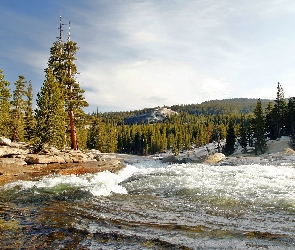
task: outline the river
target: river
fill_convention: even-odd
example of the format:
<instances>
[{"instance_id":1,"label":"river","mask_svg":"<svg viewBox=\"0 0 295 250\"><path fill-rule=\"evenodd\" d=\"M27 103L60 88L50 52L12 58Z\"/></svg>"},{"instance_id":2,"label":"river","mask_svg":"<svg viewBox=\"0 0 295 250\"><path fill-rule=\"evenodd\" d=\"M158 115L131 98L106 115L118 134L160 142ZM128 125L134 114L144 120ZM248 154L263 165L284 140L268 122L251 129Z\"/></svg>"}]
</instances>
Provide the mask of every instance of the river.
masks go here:
<instances>
[{"instance_id":1,"label":"river","mask_svg":"<svg viewBox=\"0 0 295 250\"><path fill-rule=\"evenodd\" d=\"M39 180L14 182L0 188L0 249L6 249L295 249L295 167L289 164L270 165L272 164L230 166L194 164L164 164L157 160L145 159L131 164L117 174L105 172L80 176L61 176L57 175L47 176Z\"/></svg>"}]
</instances>

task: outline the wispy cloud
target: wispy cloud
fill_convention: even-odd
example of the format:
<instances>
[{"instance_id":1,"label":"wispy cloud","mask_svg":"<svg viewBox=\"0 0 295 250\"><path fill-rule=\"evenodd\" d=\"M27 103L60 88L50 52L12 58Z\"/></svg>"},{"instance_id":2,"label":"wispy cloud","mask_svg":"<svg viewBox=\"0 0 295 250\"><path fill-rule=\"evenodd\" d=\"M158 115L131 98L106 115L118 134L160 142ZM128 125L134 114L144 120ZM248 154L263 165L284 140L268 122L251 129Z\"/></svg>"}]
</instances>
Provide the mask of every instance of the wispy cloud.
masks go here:
<instances>
[{"instance_id":1,"label":"wispy cloud","mask_svg":"<svg viewBox=\"0 0 295 250\"><path fill-rule=\"evenodd\" d=\"M9 18L15 26L19 19L20 25L16 27L14 32L8 29L4 29L8 37L4 45L0 45L2 53L0 64L4 59L11 64L18 64L36 77L36 82L43 83L42 73L49 56L49 49L58 34L59 11L55 11L58 6L62 11L64 23L71 19L72 40L76 41L80 47L77 64L79 72L78 79L85 91L86 98L91 105L89 111L99 107L103 110L128 110L146 107L200 102L206 100L233 97L274 97L277 81L281 82L288 96L295 95L286 91L295 92L293 73L295 66L295 47L293 34L295 5L291 0L270 0L237 2L233 0L207 1L160 1L152 0L108 1L104 0L94 1L72 1L70 5L63 1L54 0L46 4L47 10L38 8L38 13L15 12L2 9L0 20L7 24L4 19ZM40 18L42 11L46 18ZM0 36L5 37L2 30ZM64 35L66 37L66 25Z\"/></svg>"}]
</instances>

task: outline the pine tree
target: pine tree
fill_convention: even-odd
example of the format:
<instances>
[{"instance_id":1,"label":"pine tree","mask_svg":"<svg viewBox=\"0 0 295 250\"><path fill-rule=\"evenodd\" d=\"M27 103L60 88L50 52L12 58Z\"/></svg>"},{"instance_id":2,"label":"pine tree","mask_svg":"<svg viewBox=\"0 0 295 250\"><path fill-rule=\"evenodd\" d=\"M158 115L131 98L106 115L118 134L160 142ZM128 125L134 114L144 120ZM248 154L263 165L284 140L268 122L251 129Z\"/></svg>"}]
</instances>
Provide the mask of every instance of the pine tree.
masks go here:
<instances>
[{"instance_id":1,"label":"pine tree","mask_svg":"<svg viewBox=\"0 0 295 250\"><path fill-rule=\"evenodd\" d=\"M11 102L12 109L11 113L12 129L13 130L12 135L12 141L23 141L24 139L24 125L25 127L24 121L26 105L26 102L24 98L26 94L25 88L26 86L26 81L24 76L19 76L19 78L15 83L15 89L13 92L13 98Z\"/></svg>"},{"instance_id":2,"label":"pine tree","mask_svg":"<svg viewBox=\"0 0 295 250\"><path fill-rule=\"evenodd\" d=\"M40 91L37 95L37 101L36 99L37 108L35 111L36 122L34 144L35 151L39 151L49 146L54 146L60 149L65 146L66 128L65 118L66 114L64 107L64 95L63 90L58 82L57 82L52 69L48 68L46 71L46 78Z\"/></svg>"},{"instance_id":3,"label":"pine tree","mask_svg":"<svg viewBox=\"0 0 295 250\"><path fill-rule=\"evenodd\" d=\"M71 148L75 150L78 149L77 136L77 129L76 125L78 124L80 119L85 115L82 109L88 105L83 95L84 91L80 87L75 78L77 74L77 70L76 66L74 62L76 59L75 55L78 49L77 43L70 40L70 31L69 33L67 42L63 42L61 35L62 25L60 19L60 35L59 40L55 42L50 50L51 55L48 62L48 67L51 67L53 69L53 73L57 80L64 89L65 108L68 114L69 118L69 129L71 141ZM81 128L83 133L84 128L82 126ZM70 29L70 22L69 27Z\"/></svg>"},{"instance_id":4,"label":"pine tree","mask_svg":"<svg viewBox=\"0 0 295 250\"><path fill-rule=\"evenodd\" d=\"M246 153L247 151L247 130L245 118L245 115L241 115L241 118L239 130L239 136L240 134L239 142L242 148L243 148L243 152Z\"/></svg>"},{"instance_id":5,"label":"pine tree","mask_svg":"<svg viewBox=\"0 0 295 250\"><path fill-rule=\"evenodd\" d=\"M31 81L29 81L29 84L26 93L27 101L26 99L25 115L24 119L25 125L24 129L25 131L24 138L25 136L26 141L30 142L34 136L35 124L35 119L33 109L33 90Z\"/></svg>"},{"instance_id":6,"label":"pine tree","mask_svg":"<svg viewBox=\"0 0 295 250\"><path fill-rule=\"evenodd\" d=\"M58 82L62 91L62 100L64 100L64 108L68 115L68 122L66 125L66 131L68 131L70 135L71 141L71 148L75 150L78 149L78 145L77 138L80 139L81 144L82 148L86 146L86 142L85 137L86 133L85 124L85 114L82 108L88 106L88 104L83 96L84 90L81 89L79 84L76 80L77 70L75 63L76 58L75 56L78 49L76 42L70 41L70 31L69 33L67 41L65 42L62 41L62 27L61 16L60 18L60 34L57 41L53 43L53 45L50 50L50 56L48 62L48 67L45 71L51 69L54 81ZM70 30L70 22L69 24L69 32Z\"/></svg>"},{"instance_id":7,"label":"pine tree","mask_svg":"<svg viewBox=\"0 0 295 250\"><path fill-rule=\"evenodd\" d=\"M117 146L117 139L116 130L109 124L104 124L102 121L101 117L92 117L92 122L91 126L89 130L89 134L87 144L88 148L92 149L96 149L99 150L104 153L111 153L116 152Z\"/></svg>"},{"instance_id":8,"label":"pine tree","mask_svg":"<svg viewBox=\"0 0 295 250\"><path fill-rule=\"evenodd\" d=\"M236 139L234 128L234 123L232 118L230 118L229 121L227 129L226 140L225 149L224 147L224 152L228 155L233 154L235 150L235 137Z\"/></svg>"},{"instance_id":9,"label":"pine tree","mask_svg":"<svg viewBox=\"0 0 295 250\"><path fill-rule=\"evenodd\" d=\"M287 116L288 132L291 137L295 139L295 97L290 97L288 101Z\"/></svg>"},{"instance_id":10,"label":"pine tree","mask_svg":"<svg viewBox=\"0 0 295 250\"><path fill-rule=\"evenodd\" d=\"M265 122L266 130L267 133L269 138L272 140L273 140L277 138L277 134L276 131L277 131L274 118L274 106L272 102L269 102L267 107L266 108Z\"/></svg>"},{"instance_id":11,"label":"pine tree","mask_svg":"<svg viewBox=\"0 0 295 250\"><path fill-rule=\"evenodd\" d=\"M275 139L280 137L285 134L286 122L286 114L287 106L286 101L284 97L284 92L279 82L278 81L277 92L277 96L275 100L275 103L273 111L273 125L275 129Z\"/></svg>"},{"instance_id":12,"label":"pine tree","mask_svg":"<svg viewBox=\"0 0 295 250\"><path fill-rule=\"evenodd\" d=\"M265 118L261 102L260 98L259 98L256 105L254 112L254 117L252 121L253 136L254 142L254 150L256 155L260 153L264 154L266 146L265 126Z\"/></svg>"},{"instance_id":13,"label":"pine tree","mask_svg":"<svg viewBox=\"0 0 295 250\"><path fill-rule=\"evenodd\" d=\"M10 89L9 90L10 83L4 79L4 75L2 70L0 70L0 136L2 136L9 137L11 133L10 128L10 105L11 107L10 100L11 96Z\"/></svg>"}]
</instances>

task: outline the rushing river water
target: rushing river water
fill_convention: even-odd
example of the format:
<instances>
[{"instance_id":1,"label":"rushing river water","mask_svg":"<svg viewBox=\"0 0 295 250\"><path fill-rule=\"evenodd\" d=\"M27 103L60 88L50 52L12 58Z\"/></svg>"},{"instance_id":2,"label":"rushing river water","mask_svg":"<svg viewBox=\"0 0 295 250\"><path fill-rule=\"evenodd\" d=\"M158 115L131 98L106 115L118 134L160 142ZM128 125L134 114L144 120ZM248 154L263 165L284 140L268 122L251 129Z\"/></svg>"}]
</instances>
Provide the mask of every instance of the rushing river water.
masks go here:
<instances>
[{"instance_id":1,"label":"rushing river water","mask_svg":"<svg viewBox=\"0 0 295 250\"><path fill-rule=\"evenodd\" d=\"M295 168L291 165L262 165L214 166L198 164L176 164L170 165L151 160L130 164L117 175L107 172L78 176L50 176L34 181L15 182L0 188L0 249L6 249L295 249Z\"/></svg>"}]
</instances>

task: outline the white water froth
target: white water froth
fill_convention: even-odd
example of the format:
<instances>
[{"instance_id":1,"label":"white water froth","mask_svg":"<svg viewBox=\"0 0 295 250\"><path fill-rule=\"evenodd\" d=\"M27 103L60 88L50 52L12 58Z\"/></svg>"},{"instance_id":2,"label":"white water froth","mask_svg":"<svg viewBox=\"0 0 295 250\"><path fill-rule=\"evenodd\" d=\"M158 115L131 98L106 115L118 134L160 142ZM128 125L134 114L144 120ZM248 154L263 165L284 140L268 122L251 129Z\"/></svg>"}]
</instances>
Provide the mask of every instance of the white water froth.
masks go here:
<instances>
[{"instance_id":1,"label":"white water froth","mask_svg":"<svg viewBox=\"0 0 295 250\"><path fill-rule=\"evenodd\" d=\"M66 176L58 175L48 176L36 181L18 181L5 185L5 188L12 188L18 186L22 189L41 188L48 189L53 189L62 185L66 187L80 188L82 190L88 191L95 196L107 196L113 193L124 194L134 191L145 192L148 190L155 193L170 192L175 194L180 190L192 190L191 195L230 197L242 201L254 203L265 203L277 206L283 203L290 207L295 208L295 168L292 166L280 165L282 166L264 165L220 166L197 164L180 164L166 165L159 162L156 164L147 163L128 165L117 174L106 171L95 174L89 174L78 176L74 175Z\"/></svg>"},{"instance_id":2,"label":"white water froth","mask_svg":"<svg viewBox=\"0 0 295 250\"><path fill-rule=\"evenodd\" d=\"M135 174L139 178L132 178L124 184L129 192L133 191L138 192L148 190L153 193L171 195L177 195L189 190L188 194L192 196L213 197L220 197L233 199L253 204L258 204L277 207L286 206L295 210L295 167L283 165L282 166L262 165L257 164L253 165L227 166L220 166L197 164L176 164L166 167L142 170L141 175Z\"/></svg>"},{"instance_id":3,"label":"white water froth","mask_svg":"<svg viewBox=\"0 0 295 250\"><path fill-rule=\"evenodd\" d=\"M138 170L136 167L129 165L123 169L117 174L112 173L108 171L105 171L94 174L87 174L78 176L76 175L53 175L47 176L37 181L18 181L4 185L6 189L13 188L17 186L24 190L33 188L42 189L53 189L62 185L64 188L69 187L75 188L76 186L82 190L88 191L95 196L107 196L112 193L123 194L127 194L127 190L118 184L129 177Z\"/></svg>"}]
</instances>

